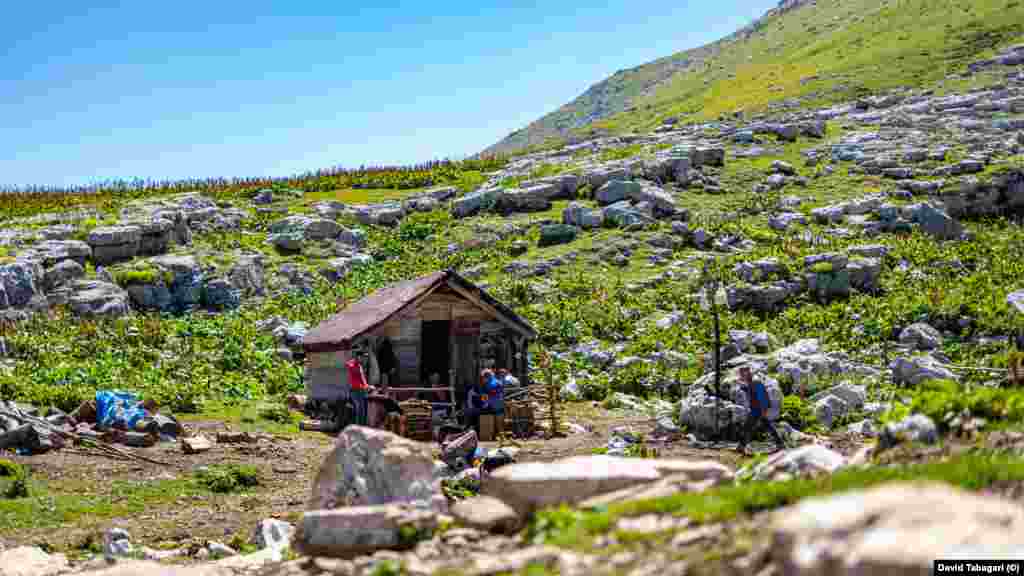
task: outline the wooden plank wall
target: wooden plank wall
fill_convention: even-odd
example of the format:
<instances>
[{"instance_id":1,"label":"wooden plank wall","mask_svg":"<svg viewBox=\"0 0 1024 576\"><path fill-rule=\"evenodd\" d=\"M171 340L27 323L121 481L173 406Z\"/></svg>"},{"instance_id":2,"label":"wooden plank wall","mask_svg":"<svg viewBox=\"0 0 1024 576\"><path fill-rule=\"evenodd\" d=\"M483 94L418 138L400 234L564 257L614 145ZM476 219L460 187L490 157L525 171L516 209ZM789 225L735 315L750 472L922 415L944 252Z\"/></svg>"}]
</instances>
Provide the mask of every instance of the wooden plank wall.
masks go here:
<instances>
[{"instance_id":1,"label":"wooden plank wall","mask_svg":"<svg viewBox=\"0 0 1024 576\"><path fill-rule=\"evenodd\" d=\"M349 350L336 352L314 353L306 355L304 370L304 379L306 387L306 394L312 398L331 401L341 398L348 398L349 392L348 374L345 364L351 357Z\"/></svg>"},{"instance_id":2,"label":"wooden plank wall","mask_svg":"<svg viewBox=\"0 0 1024 576\"><path fill-rule=\"evenodd\" d=\"M518 335L479 306L449 289L440 288L420 302L418 307L405 310L369 334L373 338L384 336L390 337L399 365L396 386L421 386L427 383L420 381L422 322L444 320L480 321L480 333L497 339L496 367L506 367L522 380L523 362L515 360L511 343ZM305 376L308 394L318 397L348 397L347 372L343 365L350 357L350 353L346 351L307 355ZM477 377L479 368L480 336L452 335L450 343L458 387L464 390L464 385ZM447 374L441 378L447 384Z\"/></svg>"}]
</instances>

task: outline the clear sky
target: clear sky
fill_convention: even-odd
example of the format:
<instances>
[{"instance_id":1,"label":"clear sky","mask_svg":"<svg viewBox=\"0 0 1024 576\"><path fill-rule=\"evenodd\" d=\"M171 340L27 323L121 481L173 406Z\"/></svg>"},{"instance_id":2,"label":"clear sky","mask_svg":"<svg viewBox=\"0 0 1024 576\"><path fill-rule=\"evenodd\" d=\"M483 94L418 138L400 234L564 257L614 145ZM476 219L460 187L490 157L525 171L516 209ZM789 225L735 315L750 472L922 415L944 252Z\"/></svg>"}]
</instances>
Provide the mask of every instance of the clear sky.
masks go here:
<instances>
[{"instance_id":1,"label":"clear sky","mask_svg":"<svg viewBox=\"0 0 1024 576\"><path fill-rule=\"evenodd\" d=\"M608 1L408 2L378 0L362 6L352 0L116 2L93 0L6 2L0 22L0 186L70 186L112 179L167 179L248 176L285 176L332 166L357 167L362 164L403 164L473 154L567 102L611 73L727 36L777 4L777 0Z\"/></svg>"}]
</instances>

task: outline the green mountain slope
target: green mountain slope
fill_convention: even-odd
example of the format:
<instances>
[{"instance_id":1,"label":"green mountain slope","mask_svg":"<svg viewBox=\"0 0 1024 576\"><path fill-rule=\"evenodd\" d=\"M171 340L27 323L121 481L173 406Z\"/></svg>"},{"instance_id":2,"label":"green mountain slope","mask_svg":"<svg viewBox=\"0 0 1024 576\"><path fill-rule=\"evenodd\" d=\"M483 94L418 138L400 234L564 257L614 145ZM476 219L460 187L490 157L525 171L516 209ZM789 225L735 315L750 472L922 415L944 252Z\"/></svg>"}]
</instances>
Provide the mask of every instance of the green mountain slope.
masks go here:
<instances>
[{"instance_id":1,"label":"green mountain slope","mask_svg":"<svg viewBox=\"0 0 1024 576\"><path fill-rule=\"evenodd\" d=\"M786 0L749 26L720 41L619 72L588 89L583 95L485 150L484 154L509 153L590 134L651 130L672 116L683 122L708 120L738 111L757 113L768 110L770 105L787 101L792 106L819 106L890 88L929 86L966 70L967 65L1024 38L1024 0Z\"/></svg>"}]
</instances>

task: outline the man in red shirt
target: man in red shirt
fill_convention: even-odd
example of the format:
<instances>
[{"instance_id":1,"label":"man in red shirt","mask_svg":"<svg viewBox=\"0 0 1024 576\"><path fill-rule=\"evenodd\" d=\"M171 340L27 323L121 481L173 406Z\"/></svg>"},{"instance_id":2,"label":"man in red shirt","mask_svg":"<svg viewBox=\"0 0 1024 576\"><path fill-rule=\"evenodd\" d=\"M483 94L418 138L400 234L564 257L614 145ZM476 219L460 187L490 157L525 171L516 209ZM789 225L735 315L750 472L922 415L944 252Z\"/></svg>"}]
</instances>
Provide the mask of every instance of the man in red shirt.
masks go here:
<instances>
[{"instance_id":1,"label":"man in red shirt","mask_svg":"<svg viewBox=\"0 0 1024 576\"><path fill-rule=\"evenodd\" d=\"M367 427L368 423L367 405L368 399L368 386L360 360L364 353L358 351L346 364L352 399L354 410L354 424Z\"/></svg>"}]
</instances>

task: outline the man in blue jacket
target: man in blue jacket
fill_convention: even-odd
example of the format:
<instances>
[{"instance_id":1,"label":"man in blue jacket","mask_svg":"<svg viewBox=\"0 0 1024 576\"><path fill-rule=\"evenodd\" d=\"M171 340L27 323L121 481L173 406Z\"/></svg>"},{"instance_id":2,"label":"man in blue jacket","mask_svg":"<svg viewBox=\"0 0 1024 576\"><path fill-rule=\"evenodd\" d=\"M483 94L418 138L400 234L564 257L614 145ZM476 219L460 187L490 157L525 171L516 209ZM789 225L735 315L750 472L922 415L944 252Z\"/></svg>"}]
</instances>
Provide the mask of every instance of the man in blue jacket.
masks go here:
<instances>
[{"instance_id":1,"label":"man in blue jacket","mask_svg":"<svg viewBox=\"0 0 1024 576\"><path fill-rule=\"evenodd\" d=\"M775 441L778 451L786 448L785 443L772 423L768 420L767 415L771 401L764 383L760 380L753 380L751 369L747 366L742 366L739 373L741 382L744 386L749 405L749 414L744 426L738 448L740 452L746 453L747 447L753 436L760 429L765 427Z\"/></svg>"}]
</instances>

